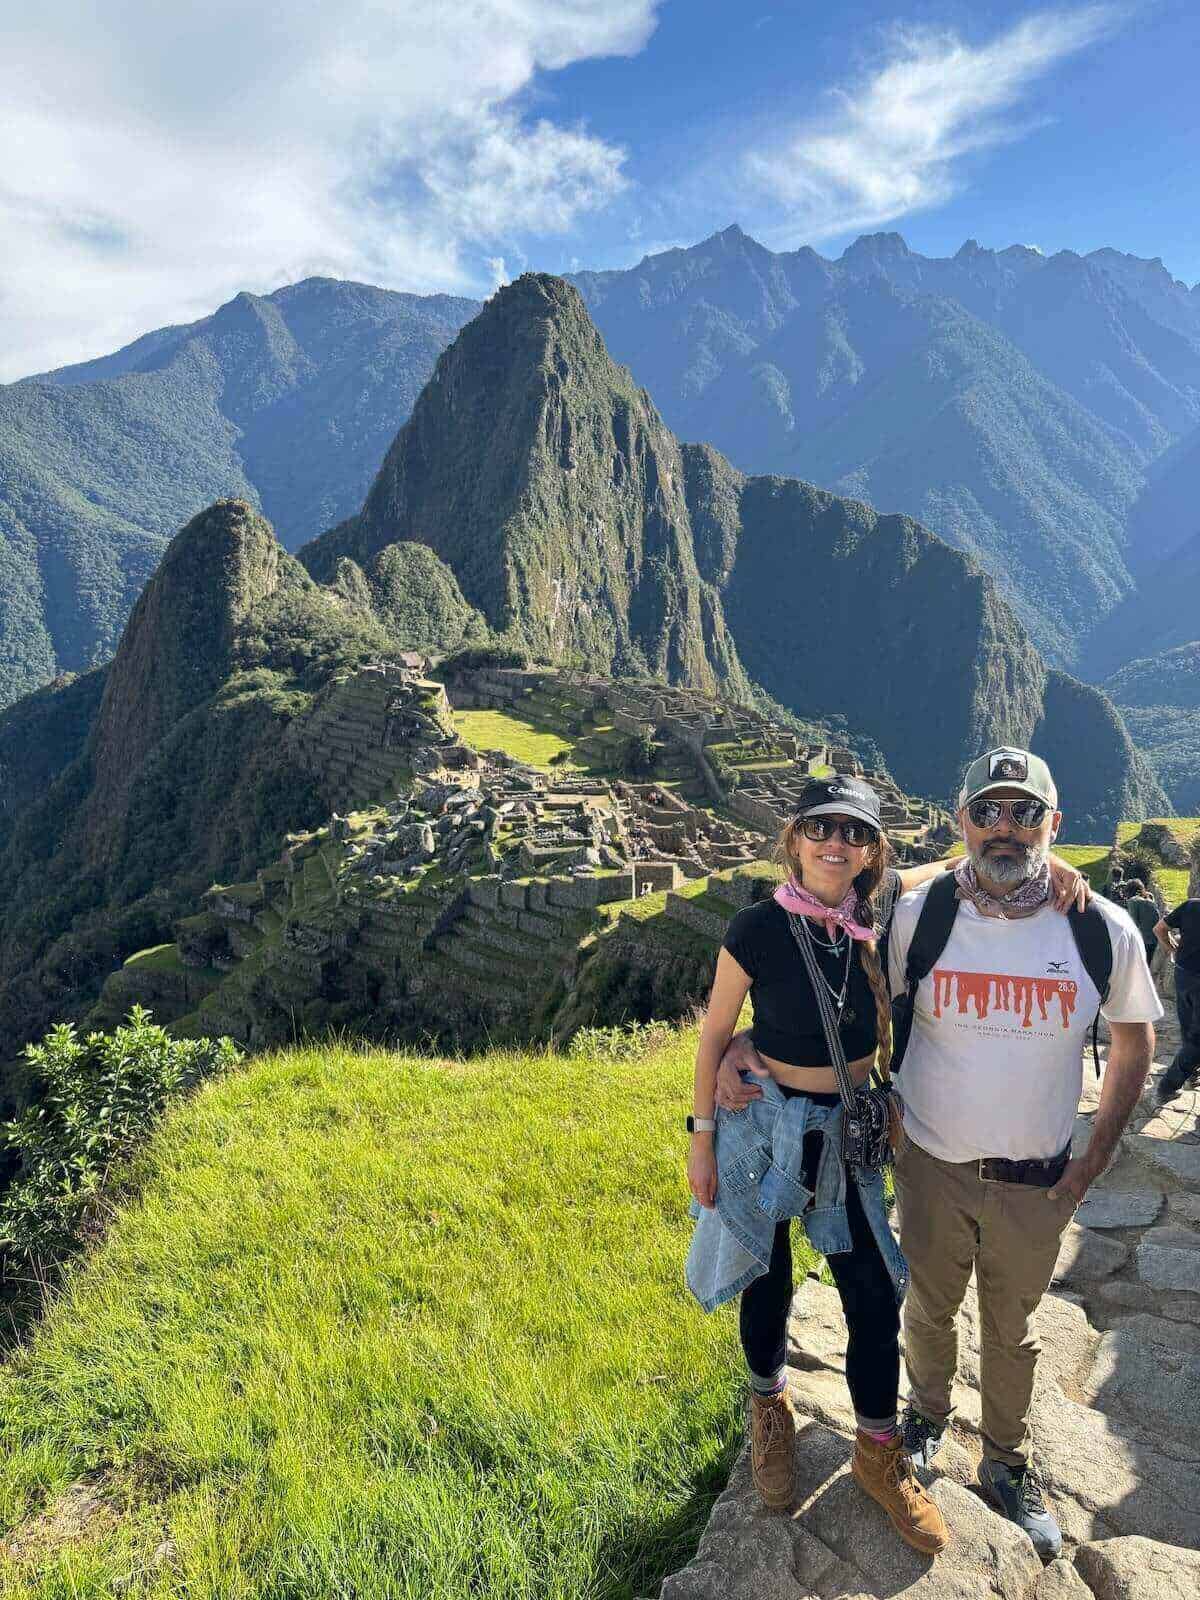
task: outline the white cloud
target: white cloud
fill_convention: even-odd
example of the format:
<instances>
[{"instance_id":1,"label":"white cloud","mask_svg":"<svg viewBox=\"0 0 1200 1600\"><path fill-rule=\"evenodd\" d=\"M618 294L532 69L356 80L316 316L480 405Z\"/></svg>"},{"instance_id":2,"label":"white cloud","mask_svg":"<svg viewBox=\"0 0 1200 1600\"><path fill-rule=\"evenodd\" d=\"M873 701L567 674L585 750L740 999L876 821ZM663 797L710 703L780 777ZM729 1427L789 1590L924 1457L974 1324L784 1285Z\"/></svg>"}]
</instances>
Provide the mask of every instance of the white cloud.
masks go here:
<instances>
[{"instance_id":1,"label":"white cloud","mask_svg":"<svg viewBox=\"0 0 1200 1600\"><path fill-rule=\"evenodd\" d=\"M256 0L109 0L46 0L7 21L0 70L0 380L108 351L151 327L200 316L242 288L263 292L311 273L356 277L418 291L486 289L502 253L521 260L515 236L558 234L623 190L622 150L580 128L524 115L522 103L537 75L593 56L636 53L648 41L660 0L343 0Z\"/></svg>"},{"instance_id":2,"label":"white cloud","mask_svg":"<svg viewBox=\"0 0 1200 1600\"><path fill-rule=\"evenodd\" d=\"M812 241L879 225L946 200L963 181L956 168L965 155L1022 136L1031 126L1010 116L1032 84L1063 59L1109 34L1120 18L1112 6L1088 6L1080 9L1033 14L986 43L973 47L951 32L899 27L890 32L884 60L857 85L831 90L826 111L760 139L744 159L745 176L765 195L788 208L787 234Z\"/></svg>"}]
</instances>

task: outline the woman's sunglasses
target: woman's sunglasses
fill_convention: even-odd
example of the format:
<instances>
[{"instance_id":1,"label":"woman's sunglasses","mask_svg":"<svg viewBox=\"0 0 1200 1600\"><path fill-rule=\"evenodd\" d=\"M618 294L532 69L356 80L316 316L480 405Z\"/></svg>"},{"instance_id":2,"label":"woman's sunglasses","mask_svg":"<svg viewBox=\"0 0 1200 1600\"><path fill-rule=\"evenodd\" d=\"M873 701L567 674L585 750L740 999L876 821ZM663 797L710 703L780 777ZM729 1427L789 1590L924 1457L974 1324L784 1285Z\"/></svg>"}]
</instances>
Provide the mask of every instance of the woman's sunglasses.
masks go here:
<instances>
[{"instance_id":1,"label":"woman's sunglasses","mask_svg":"<svg viewBox=\"0 0 1200 1600\"><path fill-rule=\"evenodd\" d=\"M857 848L864 848L874 843L877 837L877 831L869 825L860 821L821 816L800 818L800 827L805 838L812 842L824 842L839 834L847 845Z\"/></svg>"},{"instance_id":2,"label":"woman's sunglasses","mask_svg":"<svg viewBox=\"0 0 1200 1600\"><path fill-rule=\"evenodd\" d=\"M1003 801L992 799L978 799L967 806L967 814L973 824L980 829L988 829L995 826L1003 815L1007 815L1016 827L1026 830L1038 828L1050 809L1045 802L1035 798L1021 798L1013 801Z\"/></svg>"}]
</instances>

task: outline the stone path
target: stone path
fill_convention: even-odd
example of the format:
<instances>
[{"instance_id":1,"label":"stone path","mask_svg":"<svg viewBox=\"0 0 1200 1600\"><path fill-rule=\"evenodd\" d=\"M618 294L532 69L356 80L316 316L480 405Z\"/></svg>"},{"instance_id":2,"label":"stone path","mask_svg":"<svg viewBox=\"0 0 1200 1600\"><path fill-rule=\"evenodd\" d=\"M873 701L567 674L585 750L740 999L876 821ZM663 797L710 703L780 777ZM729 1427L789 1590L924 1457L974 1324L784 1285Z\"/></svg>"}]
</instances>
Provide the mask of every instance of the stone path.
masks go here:
<instances>
[{"instance_id":1,"label":"stone path","mask_svg":"<svg viewBox=\"0 0 1200 1600\"><path fill-rule=\"evenodd\" d=\"M1038 1314L1042 1347L1033 1417L1039 1467L1065 1535L1064 1557L1043 1569L1027 1537L992 1511L972 1487L980 1457L978 1308L971 1288L961 1316L956 1418L928 1480L952 1532L950 1547L933 1562L909 1550L847 1474L854 1421L844 1381L845 1329L835 1290L810 1277L800 1288L789 1327L791 1382L798 1415L798 1495L791 1514L767 1513L758 1504L743 1451L692 1562L664 1582L660 1600L858 1600L895 1596L926 1600L1200 1600L1200 1092L1187 1091L1162 1113L1144 1097L1111 1167L1092 1189L1064 1238L1053 1285ZM1089 1058L1074 1147L1085 1148L1100 1091ZM1154 1081L1178 1046L1172 1001L1160 1027Z\"/></svg>"}]
</instances>

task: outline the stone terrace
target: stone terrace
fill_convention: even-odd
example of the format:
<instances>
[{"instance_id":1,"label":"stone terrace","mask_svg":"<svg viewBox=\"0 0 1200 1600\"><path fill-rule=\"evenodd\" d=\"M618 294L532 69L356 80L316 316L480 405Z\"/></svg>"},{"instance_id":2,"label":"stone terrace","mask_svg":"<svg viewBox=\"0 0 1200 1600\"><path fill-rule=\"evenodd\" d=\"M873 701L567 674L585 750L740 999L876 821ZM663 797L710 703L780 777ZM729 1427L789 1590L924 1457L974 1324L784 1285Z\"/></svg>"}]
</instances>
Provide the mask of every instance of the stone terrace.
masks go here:
<instances>
[{"instance_id":1,"label":"stone terrace","mask_svg":"<svg viewBox=\"0 0 1200 1600\"><path fill-rule=\"evenodd\" d=\"M802 743L746 708L728 707L693 692L546 672L474 671L443 684L388 663L336 678L287 735L334 809L325 827L290 840L280 859L244 884L213 885L196 912L176 924L176 950L135 957L108 981L96 1019L112 1020L141 995L184 1031L223 1032L255 1045L327 1025L503 1026L525 1019L576 970L581 938L605 924L599 908L665 894L654 913L688 939L715 942L742 896L710 890L710 878L761 860L787 808L799 769L833 770L849 753ZM454 728L450 707L480 704L511 708L533 723L602 739L597 766L616 766L629 735L649 731L666 743L665 771L652 782L534 768L501 750L476 750ZM732 769L731 752L747 764L733 798L762 794L759 811L729 805L712 761ZM888 786L889 803L920 812Z\"/></svg>"}]
</instances>

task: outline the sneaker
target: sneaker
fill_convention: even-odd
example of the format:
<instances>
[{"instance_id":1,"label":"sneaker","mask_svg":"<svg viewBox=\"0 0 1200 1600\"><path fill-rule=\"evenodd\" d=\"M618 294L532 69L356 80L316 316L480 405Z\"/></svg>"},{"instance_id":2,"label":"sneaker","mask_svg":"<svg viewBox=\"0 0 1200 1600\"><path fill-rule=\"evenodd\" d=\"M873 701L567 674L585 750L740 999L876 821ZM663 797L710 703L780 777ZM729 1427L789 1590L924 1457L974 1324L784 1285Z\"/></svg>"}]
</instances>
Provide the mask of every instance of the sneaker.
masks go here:
<instances>
[{"instance_id":1,"label":"sneaker","mask_svg":"<svg viewBox=\"0 0 1200 1600\"><path fill-rule=\"evenodd\" d=\"M923 1554L934 1555L944 1549L948 1541L948 1532L941 1512L917 1477L899 1431L890 1441L880 1442L858 1431L850 1470L861 1488L884 1509L900 1536L911 1546Z\"/></svg>"},{"instance_id":2,"label":"sneaker","mask_svg":"<svg viewBox=\"0 0 1200 1600\"><path fill-rule=\"evenodd\" d=\"M1180 1092L1180 1088L1171 1088L1167 1086L1164 1078L1160 1078L1153 1086L1151 1097L1156 1108L1161 1109L1170 1104Z\"/></svg>"},{"instance_id":3,"label":"sneaker","mask_svg":"<svg viewBox=\"0 0 1200 1600\"><path fill-rule=\"evenodd\" d=\"M929 1468L939 1448L945 1431L945 1424L936 1423L927 1418L909 1402L901 1416L899 1425L905 1451L914 1464Z\"/></svg>"},{"instance_id":4,"label":"sneaker","mask_svg":"<svg viewBox=\"0 0 1200 1600\"><path fill-rule=\"evenodd\" d=\"M790 1506L794 1491L794 1449L795 1427L791 1405L786 1389L777 1396L764 1398L751 1393L750 1432L751 1472L753 1481L764 1504L773 1510Z\"/></svg>"},{"instance_id":5,"label":"sneaker","mask_svg":"<svg viewBox=\"0 0 1200 1600\"><path fill-rule=\"evenodd\" d=\"M997 1503L1005 1516L1026 1531L1043 1561L1054 1560L1062 1551L1062 1536L1058 1523L1045 1504L1042 1486L1033 1466L1014 1468L996 1460L984 1458L978 1470L978 1481L991 1499Z\"/></svg>"}]
</instances>

